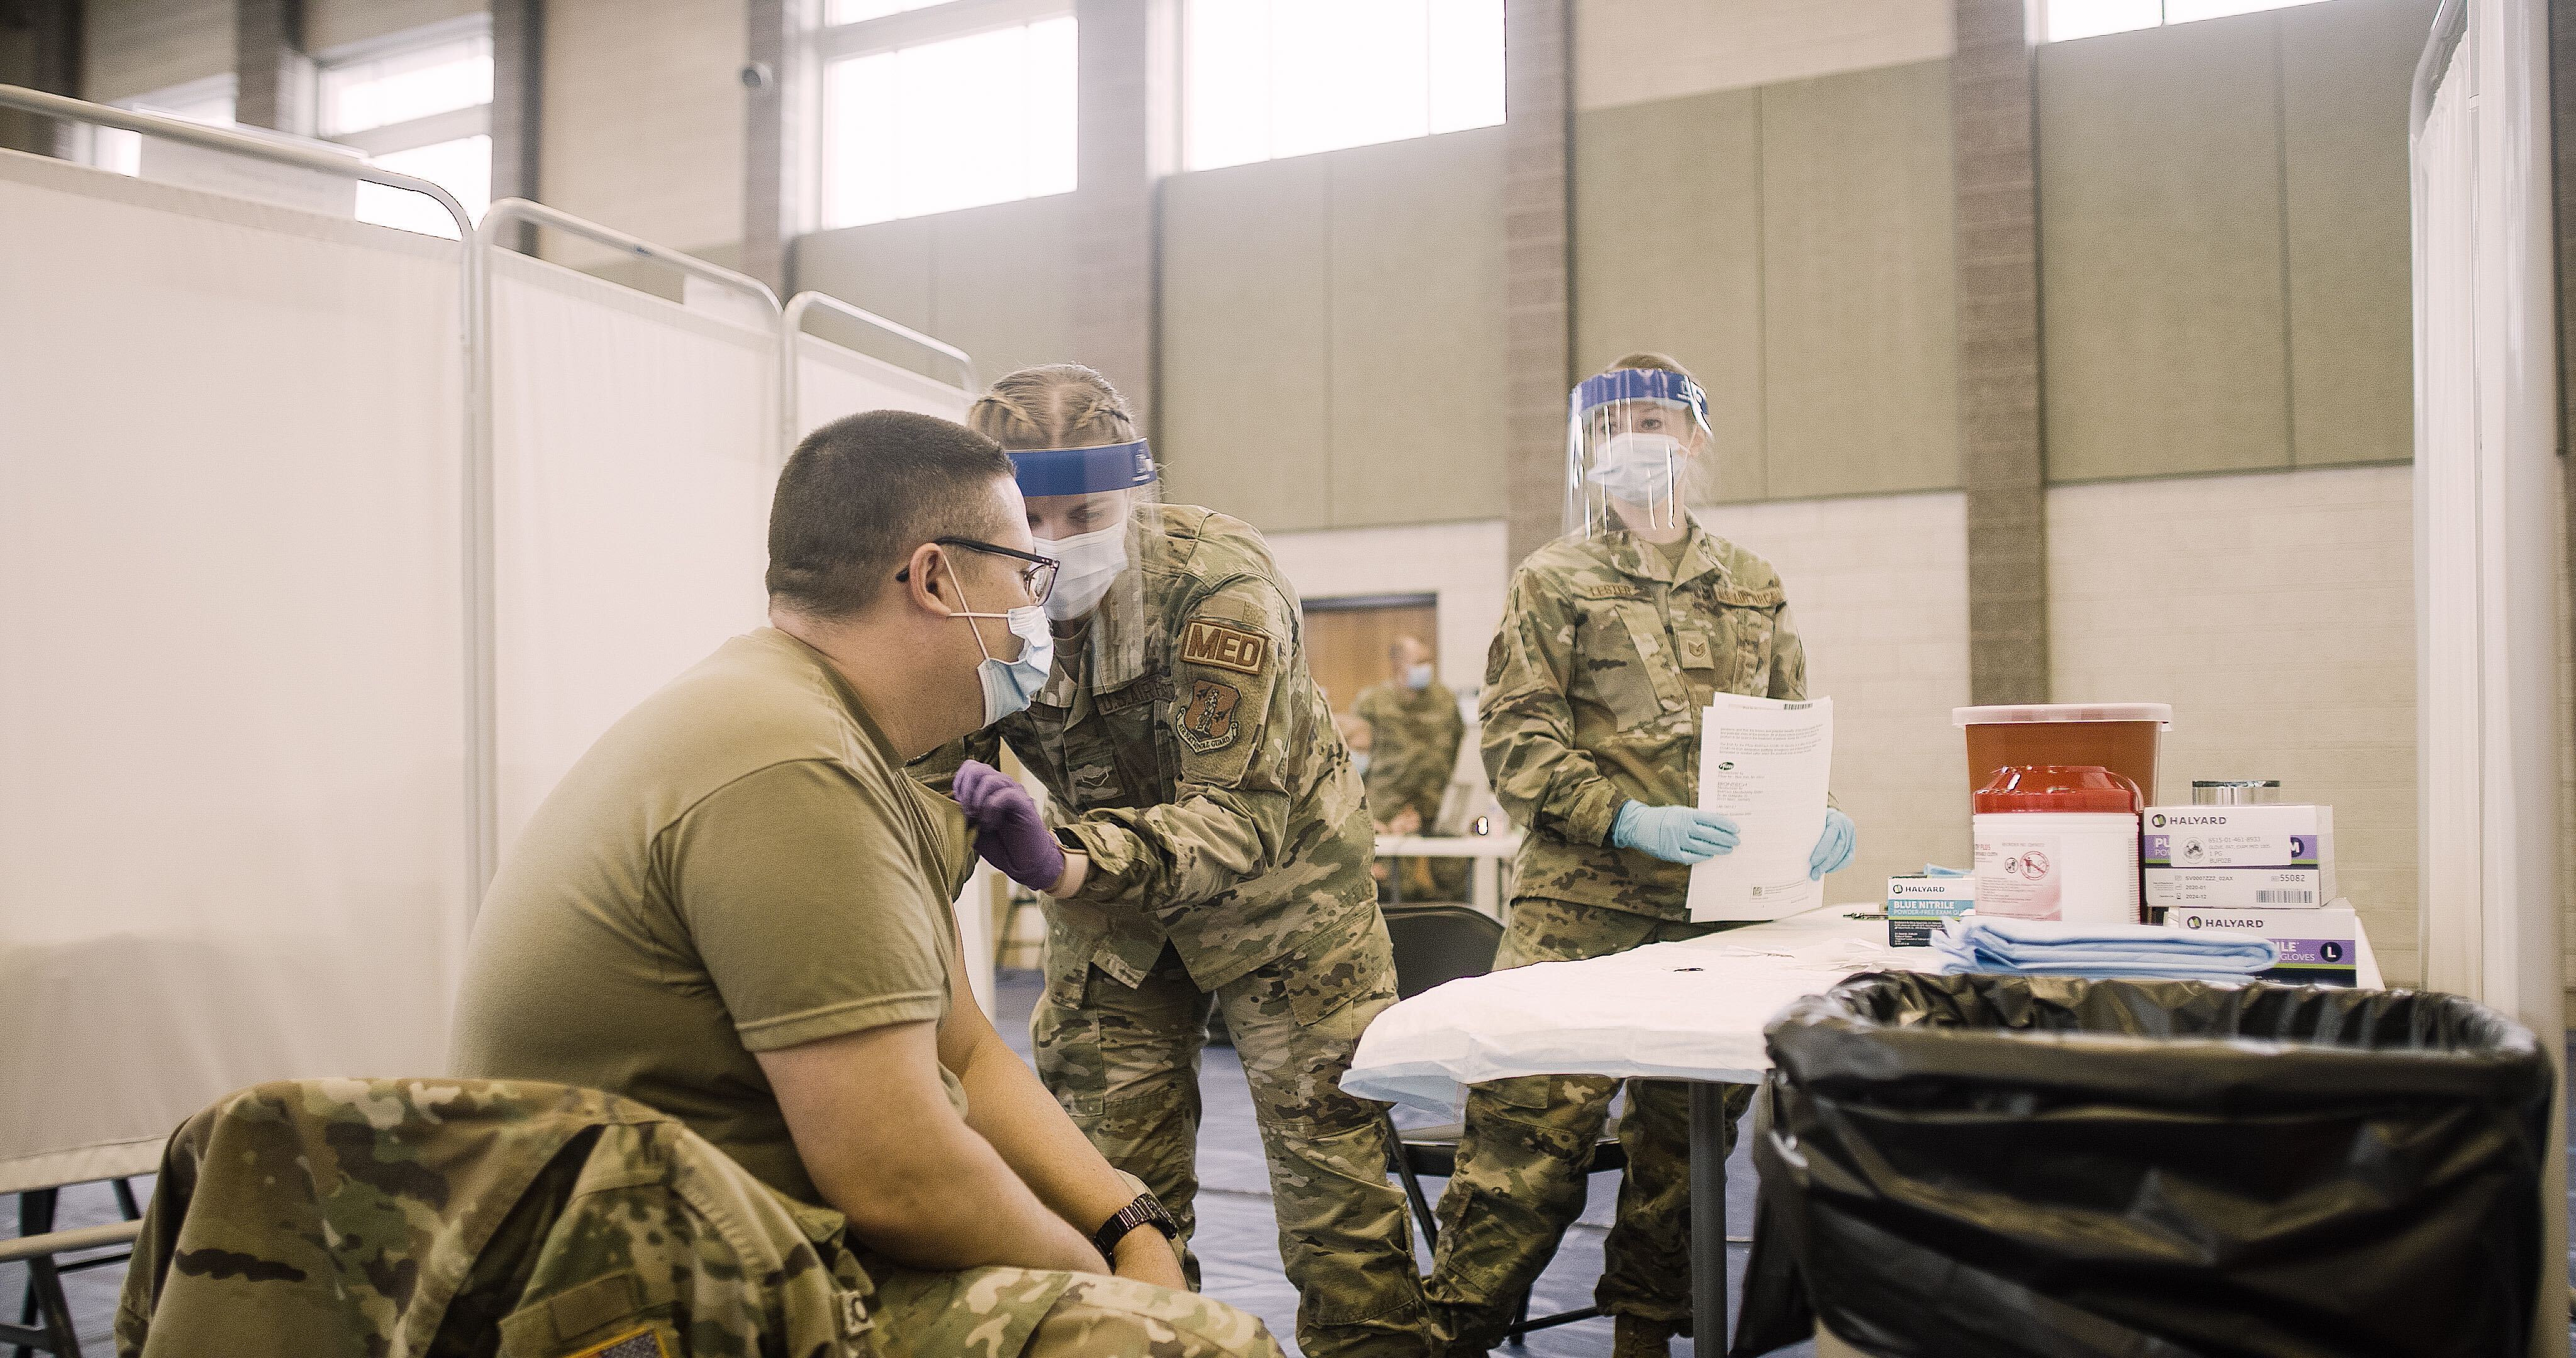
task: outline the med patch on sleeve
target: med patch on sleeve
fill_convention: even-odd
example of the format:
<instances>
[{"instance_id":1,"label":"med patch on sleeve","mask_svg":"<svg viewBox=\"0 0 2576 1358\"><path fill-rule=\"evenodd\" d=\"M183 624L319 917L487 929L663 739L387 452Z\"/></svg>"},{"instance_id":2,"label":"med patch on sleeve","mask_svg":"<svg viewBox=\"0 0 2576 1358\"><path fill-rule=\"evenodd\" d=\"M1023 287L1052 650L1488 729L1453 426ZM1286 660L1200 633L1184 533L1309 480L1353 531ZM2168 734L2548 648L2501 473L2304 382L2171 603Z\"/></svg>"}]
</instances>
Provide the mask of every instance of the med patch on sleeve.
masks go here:
<instances>
[{"instance_id":1,"label":"med patch on sleeve","mask_svg":"<svg viewBox=\"0 0 2576 1358\"><path fill-rule=\"evenodd\" d=\"M1203 618L1189 620L1184 629L1181 659L1184 664L1201 665L1248 675L1260 675L1266 670L1272 648L1270 639L1260 632Z\"/></svg>"}]
</instances>

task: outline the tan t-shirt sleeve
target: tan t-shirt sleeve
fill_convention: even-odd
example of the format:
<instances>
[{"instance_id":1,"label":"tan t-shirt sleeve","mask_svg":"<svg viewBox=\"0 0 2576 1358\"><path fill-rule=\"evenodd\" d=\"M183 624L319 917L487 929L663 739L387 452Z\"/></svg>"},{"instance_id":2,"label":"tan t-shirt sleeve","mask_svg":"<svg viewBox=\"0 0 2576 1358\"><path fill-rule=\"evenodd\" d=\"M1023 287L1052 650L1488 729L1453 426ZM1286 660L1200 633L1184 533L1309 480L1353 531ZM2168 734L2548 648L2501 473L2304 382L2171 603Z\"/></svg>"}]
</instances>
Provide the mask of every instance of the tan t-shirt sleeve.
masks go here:
<instances>
[{"instance_id":1,"label":"tan t-shirt sleeve","mask_svg":"<svg viewBox=\"0 0 2576 1358\"><path fill-rule=\"evenodd\" d=\"M661 857L678 914L746 1049L763 1052L890 1024L941 1019L947 1009L946 913L939 885L925 874L913 824L900 807L835 762L804 760L774 765L734 781L706 798L666 830Z\"/></svg>"}]
</instances>

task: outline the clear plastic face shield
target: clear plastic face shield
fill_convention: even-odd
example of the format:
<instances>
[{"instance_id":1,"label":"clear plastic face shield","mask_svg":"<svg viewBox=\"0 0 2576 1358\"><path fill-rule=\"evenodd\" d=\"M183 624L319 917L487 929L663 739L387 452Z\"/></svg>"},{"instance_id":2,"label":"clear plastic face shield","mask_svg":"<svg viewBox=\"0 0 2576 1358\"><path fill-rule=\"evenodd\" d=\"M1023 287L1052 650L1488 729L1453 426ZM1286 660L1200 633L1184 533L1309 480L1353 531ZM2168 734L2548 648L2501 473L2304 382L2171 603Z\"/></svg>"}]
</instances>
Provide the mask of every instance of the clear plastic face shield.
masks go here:
<instances>
[{"instance_id":1,"label":"clear plastic face shield","mask_svg":"<svg viewBox=\"0 0 2576 1358\"><path fill-rule=\"evenodd\" d=\"M1570 398L1566 532L1594 539L1621 529L1655 540L1668 540L1686 529L1688 505L1712 500L1716 488L1705 394L1687 375L1658 369L1616 369L1579 383Z\"/></svg>"},{"instance_id":2,"label":"clear plastic face shield","mask_svg":"<svg viewBox=\"0 0 2576 1358\"><path fill-rule=\"evenodd\" d=\"M1048 618L1064 623L1089 616L1119 580L1139 580L1134 565L1152 554L1147 538L1160 536L1158 476L1146 440L1085 448L1017 451L1011 452L1037 552L1062 563L1045 606Z\"/></svg>"}]
</instances>

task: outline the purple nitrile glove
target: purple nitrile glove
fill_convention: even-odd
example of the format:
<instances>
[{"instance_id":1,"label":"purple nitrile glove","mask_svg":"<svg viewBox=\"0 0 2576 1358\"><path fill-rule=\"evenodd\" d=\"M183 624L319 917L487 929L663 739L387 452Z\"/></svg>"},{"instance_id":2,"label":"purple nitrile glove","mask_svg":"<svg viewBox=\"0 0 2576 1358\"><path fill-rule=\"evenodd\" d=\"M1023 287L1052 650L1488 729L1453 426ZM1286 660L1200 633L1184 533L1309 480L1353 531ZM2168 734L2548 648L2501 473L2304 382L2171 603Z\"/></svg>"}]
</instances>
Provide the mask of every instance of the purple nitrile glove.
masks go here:
<instances>
[{"instance_id":1,"label":"purple nitrile glove","mask_svg":"<svg viewBox=\"0 0 2576 1358\"><path fill-rule=\"evenodd\" d=\"M963 763L952 780L953 795L975 831L975 849L981 857L1015 881L1036 891L1046 892L1062 877L1066 866L1064 851L1043 821L1035 801L1019 783L989 765L970 760Z\"/></svg>"}]
</instances>

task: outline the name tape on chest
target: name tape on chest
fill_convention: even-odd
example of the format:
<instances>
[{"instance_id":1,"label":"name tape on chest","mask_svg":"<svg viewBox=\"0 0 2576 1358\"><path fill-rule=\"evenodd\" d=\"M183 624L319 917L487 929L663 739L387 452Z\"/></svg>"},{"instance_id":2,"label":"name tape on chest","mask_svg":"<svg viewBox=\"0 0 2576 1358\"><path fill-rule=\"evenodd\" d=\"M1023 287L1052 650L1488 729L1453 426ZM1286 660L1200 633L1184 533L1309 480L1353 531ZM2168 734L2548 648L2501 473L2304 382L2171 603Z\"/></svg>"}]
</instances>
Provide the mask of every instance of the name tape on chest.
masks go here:
<instances>
[{"instance_id":1,"label":"name tape on chest","mask_svg":"<svg viewBox=\"0 0 2576 1358\"><path fill-rule=\"evenodd\" d=\"M1264 671L1269 656L1270 638L1256 631L1207 620L1192 620L1185 626L1180 657L1184 663L1207 666L1257 676Z\"/></svg>"}]
</instances>

